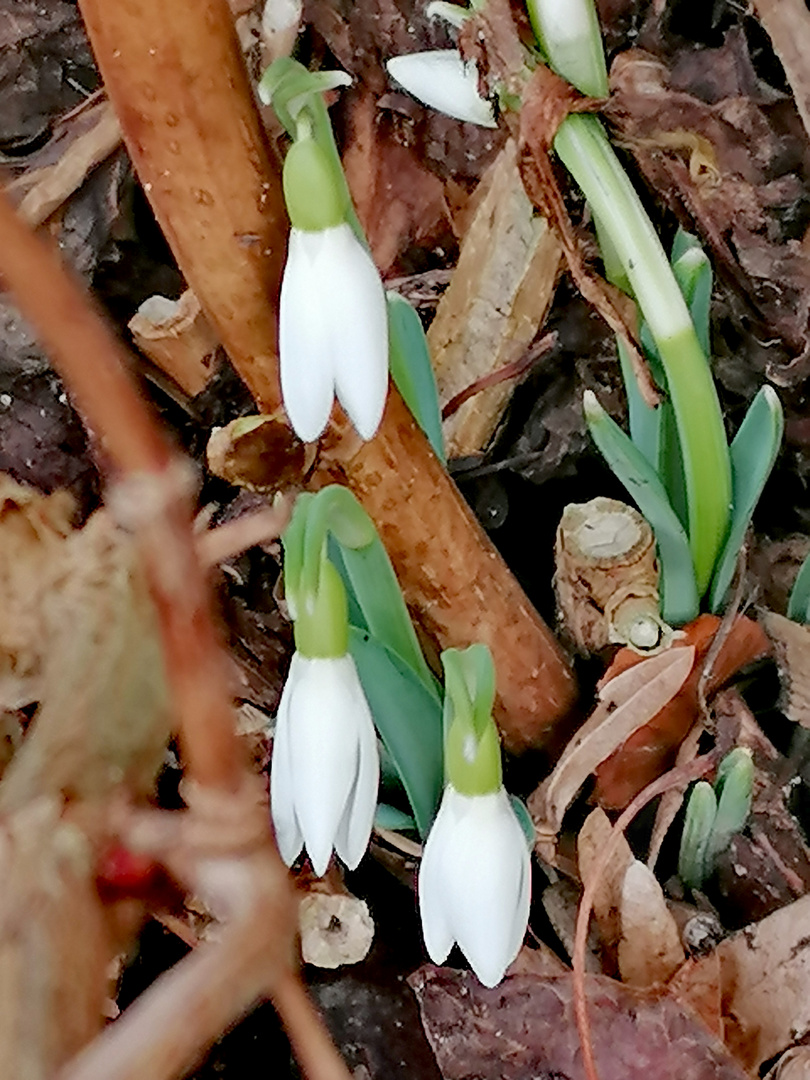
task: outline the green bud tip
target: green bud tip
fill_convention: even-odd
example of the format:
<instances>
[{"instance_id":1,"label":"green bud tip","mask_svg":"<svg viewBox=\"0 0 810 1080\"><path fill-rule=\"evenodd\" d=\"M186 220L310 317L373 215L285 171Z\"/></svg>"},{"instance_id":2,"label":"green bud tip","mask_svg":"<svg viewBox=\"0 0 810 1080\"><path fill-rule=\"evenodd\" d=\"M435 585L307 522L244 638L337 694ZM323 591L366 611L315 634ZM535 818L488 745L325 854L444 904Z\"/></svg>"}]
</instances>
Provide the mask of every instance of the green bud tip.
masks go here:
<instances>
[{"instance_id":1,"label":"green bud tip","mask_svg":"<svg viewBox=\"0 0 810 1080\"><path fill-rule=\"evenodd\" d=\"M288 212L293 226L304 231L319 231L341 225L346 219L345 197L343 187L334 175L330 158L312 135L307 124L301 123L299 127L300 136L289 149L284 163L283 174L283 189Z\"/></svg>"}]
</instances>

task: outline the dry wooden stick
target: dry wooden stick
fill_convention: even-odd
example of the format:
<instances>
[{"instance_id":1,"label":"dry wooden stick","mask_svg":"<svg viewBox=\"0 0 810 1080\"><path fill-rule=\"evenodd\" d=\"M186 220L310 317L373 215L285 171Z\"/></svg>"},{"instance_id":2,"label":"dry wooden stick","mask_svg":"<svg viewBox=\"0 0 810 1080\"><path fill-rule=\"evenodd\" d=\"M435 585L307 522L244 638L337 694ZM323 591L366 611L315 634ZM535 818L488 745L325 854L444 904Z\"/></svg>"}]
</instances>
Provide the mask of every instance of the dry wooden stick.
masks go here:
<instances>
[{"instance_id":1,"label":"dry wooden stick","mask_svg":"<svg viewBox=\"0 0 810 1080\"><path fill-rule=\"evenodd\" d=\"M183 271L220 336L223 346L264 412L274 412L278 404L275 359L274 303L278 290L287 222L279 202L279 182L267 157L224 0L142 0L136 5L80 0L93 46L137 171ZM377 438L361 446L341 417L336 420L321 476L337 474L356 493L374 519L389 550L409 604L442 648L484 640L492 648L500 689L495 711L508 745L513 751L546 740L575 697L575 681L566 659L500 557L480 529L394 390ZM245 257L244 226L234 224L235 215L255 214L260 192L267 193L259 221L246 230L262 237L255 250L271 252L265 260ZM238 277L240 289L223 288L222 277Z\"/></svg>"}]
</instances>

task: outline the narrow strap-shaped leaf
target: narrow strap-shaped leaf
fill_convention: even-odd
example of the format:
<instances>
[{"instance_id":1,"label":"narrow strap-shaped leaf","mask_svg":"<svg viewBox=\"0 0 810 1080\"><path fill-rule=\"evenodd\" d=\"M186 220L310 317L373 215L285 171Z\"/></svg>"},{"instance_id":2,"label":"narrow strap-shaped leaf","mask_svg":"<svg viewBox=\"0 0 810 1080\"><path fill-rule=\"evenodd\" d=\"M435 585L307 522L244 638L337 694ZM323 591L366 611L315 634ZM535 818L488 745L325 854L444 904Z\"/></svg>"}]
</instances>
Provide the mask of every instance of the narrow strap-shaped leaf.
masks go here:
<instances>
[{"instance_id":1,"label":"narrow strap-shaped leaf","mask_svg":"<svg viewBox=\"0 0 810 1080\"><path fill-rule=\"evenodd\" d=\"M790 596L787 609L787 618L799 623L810 623L810 554L808 554L801 567L795 580Z\"/></svg>"},{"instance_id":2,"label":"narrow strap-shaped leaf","mask_svg":"<svg viewBox=\"0 0 810 1080\"><path fill-rule=\"evenodd\" d=\"M771 386L763 386L755 397L730 447L733 504L729 531L716 566L710 592L710 604L713 612L721 609L733 576L736 561L755 507L774 464L781 444L784 425L782 406L776 393Z\"/></svg>"},{"instance_id":3,"label":"narrow strap-shaped leaf","mask_svg":"<svg viewBox=\"0 0 810 1080\"><path fill-rule=\"evenodd\" d=\"M390 560L382 543L376 535L371 543L361 549L354 549L341 546L342 560L346 575L346 582L354 596L361 611L363 619L371 634L410 668L429 694L439 700L437 684L425 660Z\"/></svg>"},{"instance_id":4,"label":"narrow strap-shaped leaf","mask_svg":"<svg viewBox=\"0 0 810 1080\"><path fill-rule=\"evenodd\" d=\"M389 366L394 382L414 417L428 439L436 455L442 463L446 463L442 434L439 401L435 378L430 358L427 340L420 318L408 301L390 290L387 295L389 338Z\"/></svg>"},{"instance_id":5,"label":"narrow strap-shaped leaf","mask_svg":"<svg viewBox=\"0 0 810 1080\"><path fill-rule=\"evenodd\" d=\"M352 626L349 637L349 648L356 665L377 729L396 768L412 808L420 835L426 836L436 812L443 786L443 752L442 707L438 697L431 694L410 667L377 640Z\"/></svg>"},{"instance_id":6,"label":"narrow strap-shaped leaf","mask_svg":"<svg viewBox=\"0 0 810 1080\"><path fill-rule=\"evenodd\" d=\"M661 567L660 587L662 615L670 625L682 625L697 616L699 600L688 539L682 525L670 504L660 478L644 456L625 433L602 408L591 391L586 391L583 404L587 423L594 441L610 467L634 499L655 533Z\"/></svg>"},{"instance_id":7,"label":"narrow strap-shaped leaf","mask_svg":"<svg viewBox=\"0 0 810 1080\"><path fill-rule=\"evenodd\" d=\"M710 309L713 284L713 274L710 262L700 246L689 246L677 260L673 256L672 269L685 300L700 343L707 356L711 356L710 339Z\"/></svg>"},{"instance_id":8,"label":"narrow strap-shaped leaf","mask_svg":"<svg viewBox=\"0 0 810 1080\"><path fill-rule=\"evenodd\" d=\"M621 339L617 338L616 342L628 404L630 437L632 441L657 472L661 455L661 424L663 415L661 405L654 408L648 405L641 396L627 349Z\"/></svg>"}]
</instances>

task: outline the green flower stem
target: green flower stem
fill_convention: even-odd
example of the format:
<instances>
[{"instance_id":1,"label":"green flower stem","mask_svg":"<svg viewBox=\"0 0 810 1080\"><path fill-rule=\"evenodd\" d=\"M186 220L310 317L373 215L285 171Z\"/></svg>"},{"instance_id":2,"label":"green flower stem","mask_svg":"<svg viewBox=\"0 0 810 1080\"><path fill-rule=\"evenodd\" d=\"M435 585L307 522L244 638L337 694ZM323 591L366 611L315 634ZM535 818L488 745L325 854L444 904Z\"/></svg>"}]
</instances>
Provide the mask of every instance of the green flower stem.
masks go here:
<instances>
[{"instance_id":1,"label":"green flower stem","mask_svg":"<svg viewBox=\"0 0 810 1080\"><path fill-rule=\"evenodd\" d=\"M666 376L683 455L687 494L690 544L699 594L705 593L728 527L731 498L731 471L722 415L709 364L697 338L692 320L659 240L636 193L610 145L601 122L594 115L569 115L559 127L553 147L583 192L622 265L657 346Z\"/></svg>"}]
</instances>

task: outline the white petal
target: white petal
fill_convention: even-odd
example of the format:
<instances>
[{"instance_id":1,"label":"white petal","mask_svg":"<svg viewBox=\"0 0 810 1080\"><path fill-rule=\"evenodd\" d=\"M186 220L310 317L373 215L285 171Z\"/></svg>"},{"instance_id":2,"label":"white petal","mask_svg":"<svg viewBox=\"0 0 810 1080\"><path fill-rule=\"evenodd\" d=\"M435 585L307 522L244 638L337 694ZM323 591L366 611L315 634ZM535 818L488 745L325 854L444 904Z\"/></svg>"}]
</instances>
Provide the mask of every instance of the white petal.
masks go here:
<instances>
[{"instance_id":1,"label":"white petal","mask_svg":"<svg viewBox=\"0 0 810 1080\"><path fill-rule=\"evenodd\" d=\"M529 914L529 855L522 830L504 790L481 796L463 796L448 786L445 796L453 823L453 841L445 843L445 858L448 919L452 933L480 981L488 987L500 982L509 964L514 960L524 936Z\"/></svg>"},{"instance_id":2,"label":"white petal","mask_svg":"<svg viewBox=\"0 0 810 1080\"><path fill-rule=\"evenodd\" d=\"M371 833L377 801L379 781L379 756L376 734L371 714L353 661L349 657L354 673L355 688L353 693L359 750L359 761L356 779L335 838L335 850L344 863L351 869L356 868L366 851Z\"/></svg>"},{"instance_id":3,"label":"white petal","mask_svg":"<svg viewBox=\"0 0 810 1080\"><path fill-rule=\"evenodd\" d=\"M423 936L428 954L434 963L441 964L447 957L455 941L449 926L446 912L447 900L447 881L446 846L453 843L453 820L446 806L446 793L424 846L418 877L418 894Z\"/></svg>"},{"instance_id":4,"label":"white petal","mask_svg":"<svg viewBox=\"0 0 810 1080\"><path fill-rule=\"evenodd\" d=\"M330 288L330 283L322 279L324 264L322 256L323 236L322 232L309 232L293 228L290 233L287 260L282 280L279 307L279 343L281 388L285 409L294 430L303 441L312 442L321 435L328 421L334 397L334 373L332 365L331 337L332 329L323 302L324 290Z\"/></svg>"},{"instance_id":5,"label":"white petal","mask_svg":"<svg viewBox=\"0 0 810 1080\"><path fill-rule=\"evenodd\" d=\"M291 756L297 820L303 833L306 849L317 875L325 873L333 849L335 836L355 781L359 763L359 741L357 737L353 699L347 691L347 664L351 664L350 656L334 659L301 659L304 671L294 690L290 705Z\"/></svg>"},{"instance_id":6,"label":"white petal","mask_svg":"<svg viewBox=\"0 0 810 1080\"><path fill-rule=\"evenodd\" d=\"M293 657L277 712L270 777L271 812L280 855L287 865L291 865L299 855L303 846L303 837L296 818L290 754L289 707L292 685L296 678L299 657L296 652Z\"/></svg>"},{"instance_id":7,"label":"white petal","mask_svg":"<svg viewBox=\"0 0 810 1080\"><path fill-rule=\"evenodd\" d=\"M410 54L392 58L385 63L390 76L419 101L426 105L454 118L491 128L496 126L492 106L478 94L478 69L473 61L464 62L458 50L440 50Z\"/></svg>"},{"instance_id":8,"label":"white petal","mask_svg":"<svg viewBox=\"0 0 810 1080\"><path fill-rule=\"evenodd\" d=\"M388 331L385 295L380 277L372 258L347 223L323 231L324 241L323 258L329 260L329 288L324 294L331 331L332 365L337 396L358 433L365 439L372 438L380 424L388 388Z\"/></svg>"}]
</instances>

